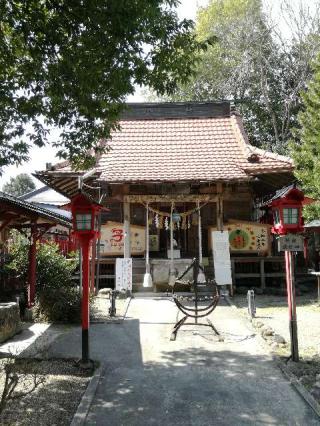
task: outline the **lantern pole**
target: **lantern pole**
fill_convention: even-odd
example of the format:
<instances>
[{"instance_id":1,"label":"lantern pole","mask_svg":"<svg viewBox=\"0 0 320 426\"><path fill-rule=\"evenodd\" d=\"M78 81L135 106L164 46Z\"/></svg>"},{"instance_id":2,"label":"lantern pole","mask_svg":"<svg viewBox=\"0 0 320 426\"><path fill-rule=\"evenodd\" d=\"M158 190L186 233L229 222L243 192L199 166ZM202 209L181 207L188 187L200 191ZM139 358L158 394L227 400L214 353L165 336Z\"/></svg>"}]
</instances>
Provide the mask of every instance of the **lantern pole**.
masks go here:
<instances>
[{"instance_id":1,"label":"lantern pole","mask_svg":"<svg viewBox=\"0 0 320 426\"><path fill-rule=\"evenodd\" d=\"M149 249L150 249L149 244L149 204L147 201L146 208L146 230L145 237L146 241L145 245L146 249L146 253L145 257L146 263L146 269L143 282L143 287L152 287L153 283L152 282L152 278L150 272L150 268Z\"/></svg>"},{"instance_id":2,"label":"lantern pole","mask_svg":"<svg viewBox=\"0 0 320 426\"><path fill-rule=\"evenodd\" d=\"M297 327L296 302L295 294L294 273L294 269L293 252L286 250L285 253L286 275L287 289L288 304L289 312L289 325L291 348L291 357L294 362L299 362L298 338Z\"/></svg>"},{"instance_id":3,"label":"lantern pole","mask_svg":"<svg viewBox=\"0 0 320 426\"><path fill-rule=\"evenodd\" d=\"M302 211L304 196L302 192L294 186L286 190L282 196L274 198L268 206L273 208L273 225L272 232L279 235L279 251L285 251L286 280L289 316L289 325L291 349L291 354L290 358L295 362L299 361L297 322L296 305L295 282L295 276L294 253L298 251L305 251L306 245L300 234L303 229Z\"/></svg>"},{"instance_id":4,"label":"lantern pole","mask_svg":"<svg viewBox=\"0 0 320 426\"><path fill-rule=\"evenodd\" d=\"M99 233L98 237L97 256L96 277L95 275L96 287L96 295L97 295L99 291L100 279L100 259L101 255L100 251L101 237L101 212L99 212L98 221L98 229Z\"/></svg>"},{"instance_id":5,"label":"lantern pole","mask_svg":"<svg viewBox=\"0 0 320 426\"><path fill-rule=\"evenodd\" d=\"M197 203L198 215L198 234L199 248L198 246L199 252L199 263L201 266L203 261L202 252L202 232L201 219L200 204L198 199Z\"/></svg>"},{"instance_id":6,"label":"lantern pole","mask_svg":"<svg viewBox=\"0 0 320 426\"><path fill-rule=\"evenodd\" d=\"M98 211L100 211L102 206L96 203L92 203L91 199L81 192L71 199L71 207L73 219L73 226L74 232L80 243L81 253L80 279L82 283L81 307L82 346L82 363L84 368L86 368L90 365L89 348L89 327L90 323L89 314L89 295L90 291L89 284L90 260L89 256L90 242L97 237L99 232L96 228L96 216Z\"/></svg>"},{"instance_id":7,"label":"lantern pole","mask_svg":"<svg viewBox=\"0 0 320 426\"><path fill-rule=\"evenodd\" d=\"M90 237L86 238L83 236L81 237L82 259L82 363L85 365L89 363L89 255Z\"/></svg>"},{"instance_id":8,"label":"lantern pole","mask_svg":"<svg viewBox=\"0 0 320 426\"><path fill-rule=\"evenodd\" d=\"M174 250L173 237L173 217L174 203L172 200L171 204L170 219L170 258L169 277L169 285L173 286L175 282L176 278L174 267L174 255L173 248Z\"/></svg>"},{"instance_id":9,"label":"lantern pole","mask_svg":"<svg viewBox=\"0 0 320 426\"><path fill-rule=\"evenodd\" d=\"M82 251L82 247L80 243L79 252L79 268L80 272L79 279L79 291L80 297L82 294L83 279L83 274Z\"/></svg>"},{"instance_id":10,"label":"lantern pole","mask_svg":"<svg viewBox=\"0 0 320 426\"><path fill-rule=\"evenodd\" d=\"M36 277L36 254L37 250L36 245L37 238L36 229L36 224L33 223L31 226L31 231L29 251L29 259L28 282L28 308L31 308L34 304L35 297Z\"/></svg>"},{"instance_id":11,"label":"lantern pole","mask_svg":"<svg viewBox=\"0 0 320 426\"><path fill-rule=\"evenodd\" d=\"M203 268L203 261L202 242L202 229L201 218L200 203L198 199L197 203L198 215L198 240L199 248L198 246L199 254L199 259L198 270L197 281L198 283L202 283L206 281L206 278L204 273L201 268L202 266Z\"/></svg>"},{"instance_id":12,"label":"lantern pole","mask_svg":"<svg viewBox=\"0 0 320 426\"><path fill-rule=\"evenodd\" d=\"M297 327L296 303L295 290L294 267L294 261L293 256L294 256L292 251L288 252L289 264L289 288L291 303L291 310L289 306L289 317L290 321L289 328L290 326L291 348L291 357L294 362L299 362L298 338Z\"/></svg>"}]
</instances>

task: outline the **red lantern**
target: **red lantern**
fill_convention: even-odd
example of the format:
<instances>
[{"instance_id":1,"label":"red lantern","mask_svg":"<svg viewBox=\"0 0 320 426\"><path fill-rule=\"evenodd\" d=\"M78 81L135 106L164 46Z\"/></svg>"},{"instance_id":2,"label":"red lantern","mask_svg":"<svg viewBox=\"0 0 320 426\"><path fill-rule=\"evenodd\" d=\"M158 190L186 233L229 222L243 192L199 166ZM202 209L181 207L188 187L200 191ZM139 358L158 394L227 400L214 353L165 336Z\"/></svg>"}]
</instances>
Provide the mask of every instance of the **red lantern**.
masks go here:
<instances>
[{"instance_id":1,"label":"red lantern","mask_svg":"<svg viewBox=\"0 0 320 426\"><path fill-rule=\"evenodd\" d=\"M71 199L71 206L73 225L73 229L76 236L80 239L87 238L91 239L98 235L98 214L102 207L101 205L95 202L87 195L81 192Z\"/></svg>"},{"instance_id":2,"label":"red lantern","mask_svg":"<svg viewBox=\"0 0 320 426\"><path fill-rule=\"evenodd\" d=\"M298 233L303 231L303 224L302 210L304 203L304 195L302 191L292 186L288 191L280 195L273 198L268 206L272 208L273 220L273 225L272 232L276 234L283 235L290 233Z\"/></svg>"}]
</instances>

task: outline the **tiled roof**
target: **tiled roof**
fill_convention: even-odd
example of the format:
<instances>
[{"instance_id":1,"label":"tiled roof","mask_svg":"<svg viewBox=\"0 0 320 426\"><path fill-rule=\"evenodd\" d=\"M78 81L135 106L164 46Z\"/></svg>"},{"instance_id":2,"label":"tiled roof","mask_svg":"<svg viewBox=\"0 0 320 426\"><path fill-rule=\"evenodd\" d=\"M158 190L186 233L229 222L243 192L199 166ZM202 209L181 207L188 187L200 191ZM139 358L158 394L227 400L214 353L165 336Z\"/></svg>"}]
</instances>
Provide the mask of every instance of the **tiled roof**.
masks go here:
<instances>
[{"instance_id":1,"label":"tiled roof","mask_svg":"<svg viewBox=\"0 0 320 426\"><path fill-rule=\"evenodd\" d=\"M65 204L69 202L70 200L47 186L44 186L29 192L18 197L21 201L22 200L30 202L35 203L46 205L53 206L60 206Z\"/></svg>"},{"instance_id":2,"label":"tiled roof","mask_svg":"<svg viewBox=\"0 0 320 426\"><path fill-rule=\"evenodd\" d=\"M196 119L145 120L125 121L121 122L121 132L114 134L111 144L113 150L101 158L98 164L98 170L102 173L100 179L108 181L160 181L193 180L208 181L219 180L225 177L229 179L243 179L247 177L244 171L235 160L241 153L234 137L229 118L214 118Z\"/></svg>"},{"instance_id":3,"label":"tiled roof","mask_svg":"<svg viewBox=\"0 0 320 426\"><path fill-rule=\"evenodd\" d=\"M41 205L37 203L29 202L20 199L14 196L0 191L0 206L1 202L5 207L4 213L6 213L6 209L8 209L8 206L16 207L26 212L26 218L33 214L38 215L40 218L47 219L50 221L56 222L67 227L71 227L71 218L70 214L62 210L54 208L45 208ZM1 219L1 208L0 210L0 221Z\"/></svg>"},{"instance_id":4,"label":"tiled roof","mask_svg":"<svg viewBox=\"0 0 320 426\"><path fill-rule=\"evenodd\" d=\"M155 118L143 117L125 118L120 121L121 130L114 133L109 144L112 149L98 159L96 169L101 174L99 179L110 183L131 182L161 182L184 181L231 181L246 180L258 174L291 172L294 168L291 159L268 152L251 146L247 140L240 117L235 114L226 113L211 116L206 112L202 118L198 116L160 117ZM72 172L70 166L65 162L55 166L53 170L68 174ZM206 104L207 112L211 104Z\"/></svg>"}]
</instances>

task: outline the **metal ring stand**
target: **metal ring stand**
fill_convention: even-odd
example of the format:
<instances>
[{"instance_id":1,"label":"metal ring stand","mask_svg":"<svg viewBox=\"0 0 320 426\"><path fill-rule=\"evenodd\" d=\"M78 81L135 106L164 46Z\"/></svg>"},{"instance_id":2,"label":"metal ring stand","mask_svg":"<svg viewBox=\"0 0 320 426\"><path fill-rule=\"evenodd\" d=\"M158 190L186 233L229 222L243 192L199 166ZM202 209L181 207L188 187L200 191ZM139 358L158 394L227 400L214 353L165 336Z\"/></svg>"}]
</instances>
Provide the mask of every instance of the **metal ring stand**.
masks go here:
<instances>
[{"instance_id":1,"label":"metal ring stand","mask_svg":"<svg viewBox=\"0 0 320 426\"><path fill-rule=\"evenodd\" d=\"M198 259L194 258L191 264L181 276L176 280L172 290L174 302L178 308L185 316L176 323L173 329L170 340L174 341L181 326L186 325L194 325L209 326L219 338L219 341L223 341L223 339L218 331L211 322L207 317L207 323L198 323L198 319L210 315L216 307L219 301L220 297L218 288L214 281L215 280L207 280L203 283L198 282L199 269L204 273L204 269L199 263ZM189 287L193 287L194 295L188 295L178 296L174 291L175 284L184 285ZM184 276L192 269L193 267L193 282L185 281L181 281ZM182 300L194 302L194 307L186 306L181 303ZM210 302L206 307L199 307L200 302ZM194 322L186 322L188 318L194 318Z\"/></svg>"}]
</instances>

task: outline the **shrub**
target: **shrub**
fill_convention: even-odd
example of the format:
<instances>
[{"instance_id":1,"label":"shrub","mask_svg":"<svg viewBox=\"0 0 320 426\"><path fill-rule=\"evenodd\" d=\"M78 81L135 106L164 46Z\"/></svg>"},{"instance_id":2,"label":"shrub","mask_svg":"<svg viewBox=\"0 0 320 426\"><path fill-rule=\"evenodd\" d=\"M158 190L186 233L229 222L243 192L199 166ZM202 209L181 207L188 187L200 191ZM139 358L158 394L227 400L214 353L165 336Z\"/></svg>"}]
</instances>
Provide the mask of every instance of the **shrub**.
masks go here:
<instances>
[{"instance_id":1,"label":"shrub","mask_svg":"<svg viewBox=\"0 0 320 426\"><path fill-rule=\"evenodd\" d=\"M57 245L53 243L37 243L37 266L36 289L36 297L34 309L35 318L40 321L50 321L57 322L59 321L68 322L80 321L81 301L81 297L78 290L71 279L78 264L75 254L68 259L61 254ZM28 252L29 246L21 242L14 245L11 252L12 259L8 267L16 272L17 275L26 282L29 261L28 260Z\"/></svg>"}]
</instances>

